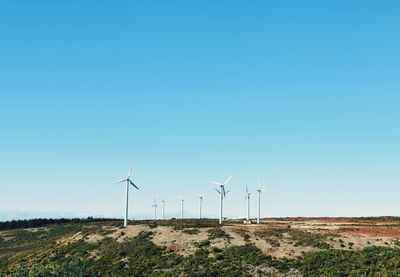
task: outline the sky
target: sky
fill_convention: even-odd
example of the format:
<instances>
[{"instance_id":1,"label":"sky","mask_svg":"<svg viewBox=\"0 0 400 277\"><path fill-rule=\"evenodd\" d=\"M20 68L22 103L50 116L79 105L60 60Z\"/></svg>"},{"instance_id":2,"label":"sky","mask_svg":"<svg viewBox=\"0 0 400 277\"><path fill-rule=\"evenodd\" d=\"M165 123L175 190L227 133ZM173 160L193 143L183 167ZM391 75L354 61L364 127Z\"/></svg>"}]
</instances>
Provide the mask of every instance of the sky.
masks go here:
<instances>
[{"instance_id":1,"label":"sky","mask_svg":"<svg viewBox=\"0 0 400 277\"><path fill-rule=\"evenodd\" d=\"M0 220L39 217L123 216L125 185L111 185L115 181L127 176L129 165L133 162L133 180L141 189L130 193L130 219L149 218L153 216L152 201L166 199L166 217L179 216L179 197L185 198L185 217L198 217L198 194L204 194L204 216L218 218L218 196L211 181L222 181L232 174L224 212L227 217L245 217L245 184L249 186L251 197L251 216L256 214L256 185L258 178L264 187L261 212L263 217L300 216L355 216L400 215L399 195L400 165L400 34L400 3L396 1L364 1L50 1L1 1L0 6Z\"/></svg>"}]
</instances>

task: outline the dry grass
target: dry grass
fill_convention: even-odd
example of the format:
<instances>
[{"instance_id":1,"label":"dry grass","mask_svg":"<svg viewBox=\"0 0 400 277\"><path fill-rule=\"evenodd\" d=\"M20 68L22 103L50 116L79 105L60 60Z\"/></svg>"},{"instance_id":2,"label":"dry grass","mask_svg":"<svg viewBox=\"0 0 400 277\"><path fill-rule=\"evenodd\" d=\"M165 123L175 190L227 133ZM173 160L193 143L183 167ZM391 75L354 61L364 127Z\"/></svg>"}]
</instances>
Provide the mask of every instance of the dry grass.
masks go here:
<instances>
[{"instance_id":1,"label":"dry grass","mask_svg":"<svg viewBox=\"0 0 400 277\"><path fill-rule=\"evenodd\" d=\"M351 227L352 223L344 219L330 222L325 219L320 222L316 220L272 222L268 224L253 225L243 224L232 224L224 226L220 229L228 237L218 237L210 239L209 230L214 229L209 227L178 229L165 224L151 226L144 224L130 225L126 228L111 226L97 226L84 232L78 232L70 236L64 237L56 242L60 245L65 245L82 240L88 243L95 243L107 237L111 238L120 243L137 236L142 232L152 232L151 241L159 246L164 247L167 251L186 256L195 253L201 242L210 241L207 245L210 249L225 249L231 246L241 246L251 242L265 254L278 258L285 258L293 259L309 252L322 251L317 247L298 244L293 239L293 231L297 234L315 235L331 248L336 249L350 249L359 250L369 246L382 246L396 248L396 242L400 237L400 228L383 226ZM90 256L98 259L99 251L91 251ZM13 239L3 232L0 236L5 240ZM106 233L98 232L99 228L106 231ZM282 233L277 234L277 230Z\"/></svg>"}]
</instances>

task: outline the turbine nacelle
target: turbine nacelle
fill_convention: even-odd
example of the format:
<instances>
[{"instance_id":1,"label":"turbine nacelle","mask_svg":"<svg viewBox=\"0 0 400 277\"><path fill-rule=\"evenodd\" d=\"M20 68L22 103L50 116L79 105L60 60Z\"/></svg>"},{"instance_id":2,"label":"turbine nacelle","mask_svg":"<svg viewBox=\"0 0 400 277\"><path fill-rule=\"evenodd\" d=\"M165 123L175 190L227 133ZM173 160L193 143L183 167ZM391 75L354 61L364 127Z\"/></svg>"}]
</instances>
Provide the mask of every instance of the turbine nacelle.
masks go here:
<instances>
[{"instance_id":1,"label":"turbine nacelle","mask_svg":"<svg viewBox=\"0 0 400 277\"><path fill-rule=\"evenodd\" d=\"M127 182L138 190L140 189L128 178L129 179L123 179L112 184L119 184L117 183Z\"/></svg>"},{"instance_id":2,"label":"turbine nacelle","mask_svg":"<svg viewBox=\"0 0 400 277\"><path fill-rule=\"evenodd\" d=\"M266 190L264 189L262 189L261 186L259 179L257 182L258 183L258 187L257 192L260 193Z\"/></svg>"},{"instance_id":3,"label":"turbine nacelle","mask_svg":"<svg viewBox=\"0 0 400 277\"><path fill-rule=\"evenodd\" d=\"M225 181L224 183L220 183L215 181L212 181L213 184L220 186L220 191L219 191L216 189L217 192L221 194L222 192L223 197L226 197L226 193L228 192L225 191L225 187L229 182L232 177L233 176L229 176Z\"/></svg>"},{"instance_id":4,"label":"turbine nacelle","mask_svg":"<svg viewBox=\"0 0 400 277\"><path fill-rule=\"evenodd\" d=\"M119 184L117 183L127 182L138 190L140 189L134 184L130 178L132 173L132 163L131 165L128 172L128 177L124 179L118 181L112 184Z\"/></svg>"}]
</instances>

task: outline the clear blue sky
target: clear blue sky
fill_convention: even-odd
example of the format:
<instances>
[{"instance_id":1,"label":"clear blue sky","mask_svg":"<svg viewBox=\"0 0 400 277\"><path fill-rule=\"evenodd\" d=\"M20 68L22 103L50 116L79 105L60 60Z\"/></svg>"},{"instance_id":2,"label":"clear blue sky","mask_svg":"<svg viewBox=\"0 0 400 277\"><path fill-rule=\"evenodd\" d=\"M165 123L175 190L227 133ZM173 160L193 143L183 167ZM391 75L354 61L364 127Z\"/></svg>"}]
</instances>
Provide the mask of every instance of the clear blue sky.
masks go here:
<instances>
[{"instance_id":1,"label":"clear blue sky","mask_svg":"<svg viewBox=\"0 0 400 277\"><path fill-rule=\"evenodd\" d=\"M400 143L400 2L394 1L149 1L2 1L0 9L0 220L19 217L77 215L123 216L124 187L110 183L126 176L130 161L134 162L134 179L142 189L131 196L131 218L150 217L153 198L166 198L168 215L175 216L179 211L178 194L186 198L187 215L197 215L198 193L205 194L205 215L218 217L218 197L211 182L233 175L225 211L228 216L245 216L244 188L247 183L254 194L258 177L267 190L263 195L263 216L324 216L399 215ZM251 214L255 214L254 197Z\"/></svg>"}]
</instances>

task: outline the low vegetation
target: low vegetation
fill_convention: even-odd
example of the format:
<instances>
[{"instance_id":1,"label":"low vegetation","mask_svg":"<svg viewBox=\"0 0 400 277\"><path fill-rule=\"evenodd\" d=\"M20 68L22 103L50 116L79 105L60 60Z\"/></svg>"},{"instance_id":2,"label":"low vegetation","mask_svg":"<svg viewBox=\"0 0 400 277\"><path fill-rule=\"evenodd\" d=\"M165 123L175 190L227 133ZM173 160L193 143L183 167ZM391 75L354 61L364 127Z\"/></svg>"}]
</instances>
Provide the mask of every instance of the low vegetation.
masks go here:
<instances>
[{"instance_id":1,"label":"low vegetation","mask_svg":"<svg viewBox=\"0 0 400 277\"><path fill-rule=\"evenodd\" d=\"M330 235L316 233L312 233L304 231L295 230L291 230L290 235L290 239L294 241L295 246L308 246L321 249L326 249L330 248L330 246L326 241L329 236Z\"/></svg>"},{"instance_id":2,"label":"low vegetation","mask_svg":"<svg viewBox=\"0 0 400 277\"><path fill-rule=\"evenodd\" d=\"M208 231L209 235L210 236L208 236L210 240L218 239L224 239L228 241L230 241L231 237L224 231L220 228L213 228Z\"/></svg>"},{"instance_id":3,"label":"low vegetation","mask_svg":"<svg viewBox=\"0 0 400 277\"><path fill-rule=\"evenodd\" d=\"M199 234L200 230L197 228L192 228L188 229L185 229L181 232L192 235L196 235Z\"/></svg>"},{"instance_id":4,"label":"low vegetation","mask_svg":"<svg viewBox=\"0 0 400 277\"><path fill-rule=\"evenodd\" d=\"M293 267L295 267L306 276L389 276L400 276L400 251L397 249L393 249L382 247L369 247L362 250L356 251L330 250L314 253L310 253L306 254L298 260L293 263Z\"/></svg>"},{"instance_id":5,"label":"low vegetation","mask_svg":"<svg viewBox=\"0 0 400 277\"><path fill-rule=\"evenodd\" d=\"M272 228L267 230L257 231L255 234L259 237L265 240L272 246L276 247L280 246L279 240L285 240L289 242L294 244L294 246L308 246L321 249L327 249L331 246L326 242L328 238L334 236L330 234L312 233L305 231L295 229L291 228Z\"/></svg>"},{"instance_id":6,"label":"low vegetation","mask_svg":"<svg viewBox=\"0 0 400 277\"><path fill-rule=\"evenodd\" d=\"M153 242L154 238L159 235L160 229L156 226L165 225L165 222L147 222L140 227L142 231L119 242L113 235L133 230L123 230L112 222L94 223L77 223L55 224L33 229L15 229L0 232L0 276L154 276L400 276L400 247L393 244L393 248L370 246L360 250L350 249L333 249L329 247L330 235L305 231L292 228L270 228L253 232L238 228L238 232L244 239L244 243L240 245L231 244L234 240L225 228L215 227L213 221L208 223L204 221L198 224L189 221L181 223L171 222L170 230L190 235L194 237L201 232L207 239L195 242L196 248L191 254L183 256L177 254L167 247ZM317 250L294 258L273 258L255 245L255 239L271 240L277 243L288 242L298 247L306 246ZM223 241L226 247L221 247L216 241ZM207 225L206 233L200 229Z\"/></svg>"}]
</instances>

